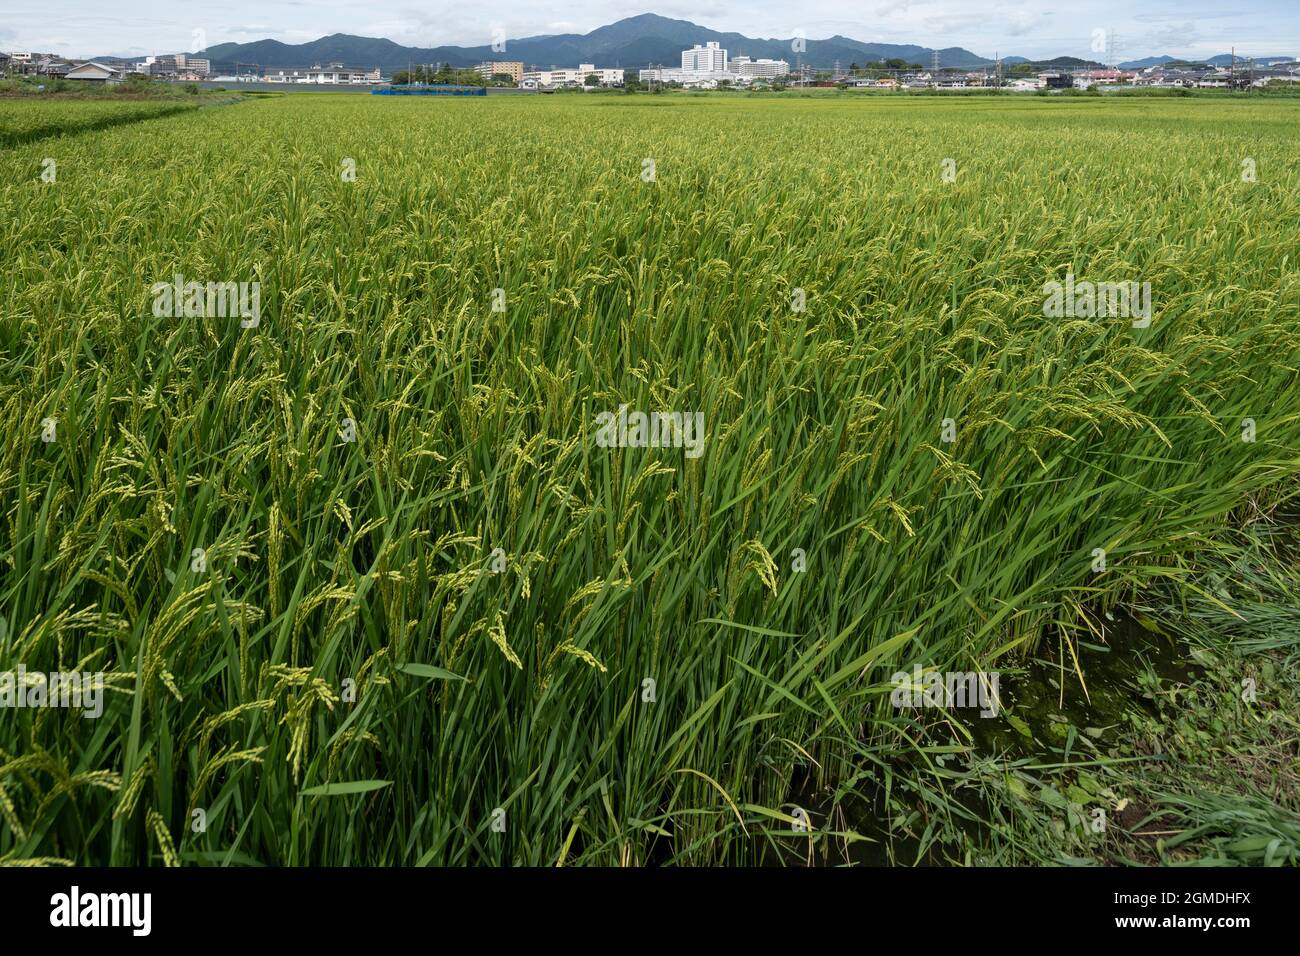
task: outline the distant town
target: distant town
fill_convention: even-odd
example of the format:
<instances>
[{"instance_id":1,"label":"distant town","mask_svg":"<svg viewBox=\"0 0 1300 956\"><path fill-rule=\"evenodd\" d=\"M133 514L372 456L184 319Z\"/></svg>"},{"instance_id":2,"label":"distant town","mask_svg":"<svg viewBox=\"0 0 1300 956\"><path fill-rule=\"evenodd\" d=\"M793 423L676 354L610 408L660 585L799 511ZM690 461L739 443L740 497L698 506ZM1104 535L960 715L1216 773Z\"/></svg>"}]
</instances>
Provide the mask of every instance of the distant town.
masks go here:
<instances>
[{"instance_id":1,"label":"distant town","mask_svg":"<svg viewBox=\"0 0 1300 956\"><path fill-rule=\"evenodd\" d=\"M682 51L680 66L654 64L635 70L584 63L569 67L542 68L521 61L487 60L472 68L457 68L448 63L416 64L386 77L379 67L357 67L334 61L304 69L235 62L215 71L211 59L182 53L132 60L114 57L81 60L34 52L0 53L0 77L22 76L96 84L119 84L138 76L176 82L215 84L263 83L343 87L446 83L545 93L563 90L608 88L689 89L785 88L792 86L920 90L954 90L992 87L1018 92L1131 87L1245 89L1300 82L1300 58L1240 59L1223 66L1177 61L1136 69L1065 64L1048 69L1023 61L971 69L940 66L937 52L929 65L897 59L817 67L795 60L733 56L715 40Z\"/></svg>"}]
</instances>

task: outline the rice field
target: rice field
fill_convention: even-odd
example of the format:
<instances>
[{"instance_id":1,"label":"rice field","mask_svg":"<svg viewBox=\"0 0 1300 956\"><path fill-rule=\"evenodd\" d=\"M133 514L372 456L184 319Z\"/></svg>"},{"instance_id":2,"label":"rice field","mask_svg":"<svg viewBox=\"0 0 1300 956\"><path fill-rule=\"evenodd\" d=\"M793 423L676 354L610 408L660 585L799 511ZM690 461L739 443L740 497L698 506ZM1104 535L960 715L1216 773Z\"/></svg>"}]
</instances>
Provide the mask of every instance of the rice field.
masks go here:
<instances>
[{"instance_id":1,"label":"rice field","mask_svg":"<svg viewBox=\"0 0 1300 956\"><path fill-rule=\"evenodd\" d=\"M0 148L8 148L48 137L97 129L178 113L197 108L197 101L177 100L119 100L71 99L44 101L38 98L11 97L0 99Z\"/></svg>"},{"instance_id":2,"label":"rice field","mask_svg":"<svg viewBox=\"0 0 1300 956\"><path fill-rule=\"evenodd\" d=\"M870 836L839 805L918 786L938 796L877 825L932 842L946 812L943 757L973 741L974 712L901 710L890 703L895 671L989 671L1041 653L1062 663L1062 696L1086 695L1080 645L1115 641L1106 619L1161 589L1179 594L1207 561L1232 554L1238 529L1295 498L1300 467L1300 271L1297 267L1299 103L1272 101L547 96L468 101L320 95L269 98L65 136L33 138L61 109L75 128L108 104L0 104L6 148L0 155L0 414L0 670L103 673L102 716L28 707L0 713L0 861L127 865L612 865L737 863ZM1150 318L1048 313L1044 284L1149 282ZM258 285L237 310L190 309L186 282ZM652 437L638 446L634 413L678 415Z\"/></svg>"}]
</instances>

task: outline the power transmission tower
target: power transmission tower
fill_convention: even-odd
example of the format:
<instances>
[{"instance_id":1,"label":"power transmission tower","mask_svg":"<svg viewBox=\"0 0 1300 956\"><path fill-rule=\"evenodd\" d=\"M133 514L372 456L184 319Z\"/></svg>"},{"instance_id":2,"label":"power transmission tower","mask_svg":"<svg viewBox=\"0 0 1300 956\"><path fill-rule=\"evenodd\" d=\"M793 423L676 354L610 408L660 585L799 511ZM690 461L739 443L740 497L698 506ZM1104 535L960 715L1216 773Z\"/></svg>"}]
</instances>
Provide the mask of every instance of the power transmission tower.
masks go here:
<instances>
[{"instance_id":1,"label":"power transmission tower","mask_svg":"<svg viewBox=\"0 0 1300 956\"><path fill-rule=\"evenodd\" d=\"M932 53L932 72L937 75L940 69L940 55L938 50L934 50Z\"/></svg>"}]
</instances>

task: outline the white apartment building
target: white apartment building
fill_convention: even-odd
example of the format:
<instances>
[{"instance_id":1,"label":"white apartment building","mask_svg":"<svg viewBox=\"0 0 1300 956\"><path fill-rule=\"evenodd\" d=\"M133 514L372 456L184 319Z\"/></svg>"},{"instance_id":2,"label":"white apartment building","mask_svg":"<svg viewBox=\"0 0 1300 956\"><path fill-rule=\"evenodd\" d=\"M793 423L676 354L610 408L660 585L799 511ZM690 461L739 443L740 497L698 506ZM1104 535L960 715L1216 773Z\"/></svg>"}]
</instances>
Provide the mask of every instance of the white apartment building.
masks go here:
<instances>
[{"instance_id":1,"label":"white apartment building","mask_svg":"<svg viewBox=\"0 0 1300 956\"><path fill-rule=\"evenodd\" d=\"M381 83L380 69L366 70L362 68L349 68L337 63L333 63L324 68L316 66L306 71L305 83L313 83L339 85Z\"/></svg>"},{"instance_id":2,"label":"white apartment building","mask_svg":"<svg viewBox=\"0 0 1300 956\"><path fill-rule=\"evenodd\" d=\"M639 78L642 83L648 85L652 83L676 83L686 87L703 88L714 88L722 81L735 83L748 82L750 78L742 78L737 74L728 71L696 70L673 68L647 68L639 71Z\"/></svg>"},{"instance_id":3,"label":"white apartment building","mask_svg":"<svg viewBox=\"0 0 1300 956\"><path fill-rule=\"evenodd\" d=\"M757 79L773 79L787 75L791 70L786 60L758 59L742 56L729 60L727 51L716 42L711 41L702 46L697 44L692 49L682 51L682 66L678 68L655 67L641 70L638 75L642 83L673 83L696 88L715 88L721 83L746 85Z\"/></svg>"},{"instance_id":4,"label":"white apartment building","mask_svg":"<svg viewBox=\"0 0 1300 956\"><path fill-rule=\"evenodd\" d=\"M210 63L209 59L190 56L183 54L177 54L173 56L160 56L152 58L150 65L150 70L153 75L170 75L189 74L201 77L207 76L210 72Z\"/></svg>"},{"instance_id":5,"label":"white apartment building","mask_svg":"<svg viewBox=\"0 0 1300 956\"><path fill-rule=\"evenodd\" d=\"M587 76L595 74L602 86L621 86L624 81L624 70L620 68L597 68L592 64L581 64L575 69L566 68L560 69L525 71L521 82L532 81L539 87L576 86L584 85Z\"/></svg>"},{"instance_id":6,"label":"white apartment building","mask_svg":"<svg viewBox=\"0 0 1300 956\"><path fill-rule=\"evenodd\" d=\"M653 67L640 70L638 75L641 83L648 85L652 83L684 83L688 80L694 79L695 72L676 68L665 68Z\"/></svg>"},{"instance_id":7,"label":"white apartment building","mask_svg":"<svg viewBox=\"0 0 1300 956\"><path fill-rule=\"evenodd\" d=\"M383 82L380 69L367 70L360 68L351 68L335 63L325 67L317 65L309 69L267 69L263 78L265 82L328 85L350 85L377 84Z\"/></svg>"},{"instance_id":8,"label":"white apartment building","mask_svg":"<svg viewBox=\"0 0 1300 956\"><path fill-rule=\"evenodd\" d=\"M726 72L728 68L727 50L721 48L719 43L715 41L709 41L704 45L695 44L690 50L683 51L681 55L681 67L683 71L706 72Z\"/></svg>"},{"instance_id":9,"label":"white apartment building","mask_svg":"<svg viewBox=\"0 0 1300 956\"><path fill-rule=\"evenodd\" d=\"M775 60L764 58L754 60L747 56L739 56L730 60L730 71L742 77L763 78L774 78L788 75L790 71L789 63L784 60Z\"/></svg>"},{"instance_id":10,"label":"white apartment building","mask_svg":"<svg viewBox=\"0 0 1300 956\"><path fill-rule=\"evenodd\" d=\"M183 72L205 76L210 73L210 61L205 58L201 58L180 54L175 55L175 61L178 72Z\"/></svg>"}]
</instances>

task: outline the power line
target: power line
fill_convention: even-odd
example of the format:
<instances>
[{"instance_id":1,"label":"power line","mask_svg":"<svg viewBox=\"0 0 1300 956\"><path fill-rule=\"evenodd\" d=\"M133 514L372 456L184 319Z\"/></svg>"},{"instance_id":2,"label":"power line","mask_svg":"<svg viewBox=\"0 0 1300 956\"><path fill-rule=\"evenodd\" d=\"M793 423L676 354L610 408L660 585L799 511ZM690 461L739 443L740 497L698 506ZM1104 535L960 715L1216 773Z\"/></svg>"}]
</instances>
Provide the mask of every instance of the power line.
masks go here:
<instances>
[{"instance_id":1,"label":"power line","mask_svg":"<svg viewBox=\"0 0 1300 956\"><path fill-rule=\"evenodd\" d=\"M1106 65L1108 69L1115 69L1119 61L1119 54L1120 46L1117 33L1113 29L1107 31L1106 54Z\"/></svg>"}]
</instances>

